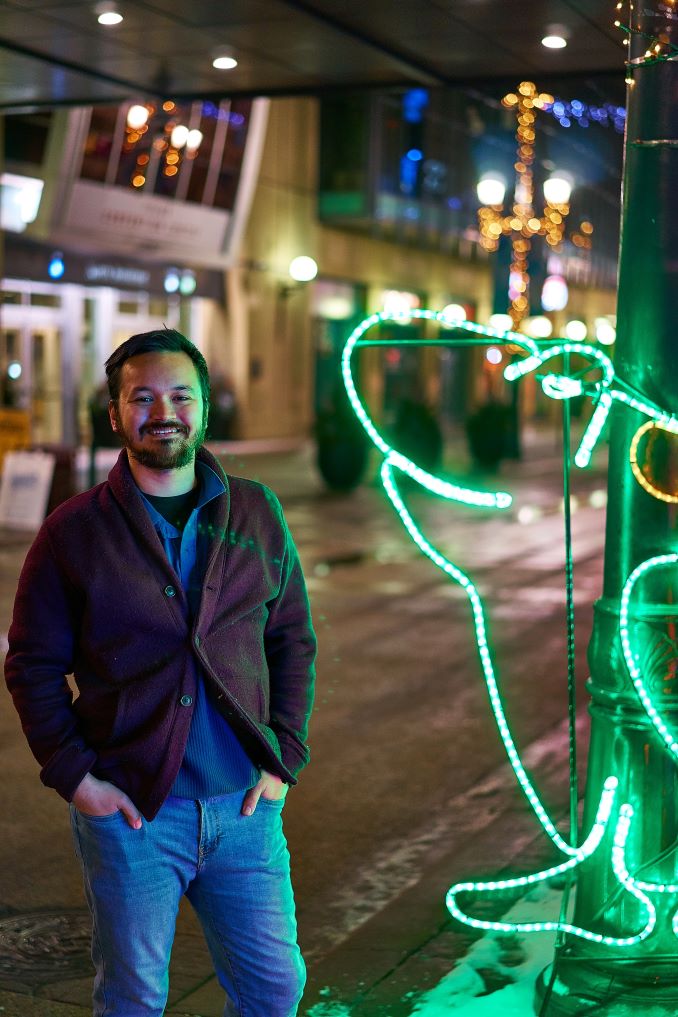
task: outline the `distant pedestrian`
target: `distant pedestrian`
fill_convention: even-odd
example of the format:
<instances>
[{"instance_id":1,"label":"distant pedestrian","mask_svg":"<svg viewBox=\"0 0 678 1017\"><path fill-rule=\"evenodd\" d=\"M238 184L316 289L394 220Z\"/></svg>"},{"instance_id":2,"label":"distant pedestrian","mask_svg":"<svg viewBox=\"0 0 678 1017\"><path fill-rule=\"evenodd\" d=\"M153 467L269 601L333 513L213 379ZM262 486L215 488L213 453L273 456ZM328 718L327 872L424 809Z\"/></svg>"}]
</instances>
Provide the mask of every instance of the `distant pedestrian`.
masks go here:
<instances>
[{"instance_id":1,"label":"distant pedestrian","mask_svg":"<svg viewBox=\"0 0 678 1017\"><path fill-rule=\"evenodd\" d=\"M290 1017L296 1013L304 983L304 966L296 939L294 904L281 812L287 788L307 761L306 735L313 694L315 644L304 581L296 551L276 496L261 484L225 475L216 459L203 447L209 401L208 367L198 349L177 331L164 329L130 337L107 360L111 424L125 445L106 482L66 502L47 518L30 550L19 581L6 662L6 678L31 749L41 765L41 780L70 802L72 829L93 921L94 1017L161 1017L168 993L168 967L180 897L187 895L202 924L219 981L227 993L225 1016ZM66 677L72 673L78 693L74 700Z\"/></svg>"}]
</instances>

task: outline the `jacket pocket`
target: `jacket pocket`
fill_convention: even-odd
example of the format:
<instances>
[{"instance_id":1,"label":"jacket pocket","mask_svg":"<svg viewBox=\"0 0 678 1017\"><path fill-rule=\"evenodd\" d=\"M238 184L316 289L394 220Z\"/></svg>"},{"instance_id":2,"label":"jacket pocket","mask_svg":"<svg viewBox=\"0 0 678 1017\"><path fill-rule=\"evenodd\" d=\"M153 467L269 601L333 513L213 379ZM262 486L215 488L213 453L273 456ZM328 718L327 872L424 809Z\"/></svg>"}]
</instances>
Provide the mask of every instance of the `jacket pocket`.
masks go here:
<instances>
[{"instance_id":1,"label":"jacket pocket","mask_svg":"<svg viewBox=\"0 0 678 1017\"><path fill-rule=\"evenodd\" d=\"M252 718L261 723L268 720L267 698L263 682L259 679L244 676L222 675L220 680L224 688L230 692L238 703Z\"/></svg>"}]
</instances>

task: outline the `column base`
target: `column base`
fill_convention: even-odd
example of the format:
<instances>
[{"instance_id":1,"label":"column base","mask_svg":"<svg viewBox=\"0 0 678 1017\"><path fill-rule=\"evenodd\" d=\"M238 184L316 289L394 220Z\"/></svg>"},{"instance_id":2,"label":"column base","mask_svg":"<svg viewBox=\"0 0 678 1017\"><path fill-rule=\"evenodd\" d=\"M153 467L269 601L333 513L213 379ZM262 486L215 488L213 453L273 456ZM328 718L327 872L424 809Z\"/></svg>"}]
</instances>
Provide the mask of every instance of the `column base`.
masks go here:
<instances>
[{"instance_id":1,"label":"column base","mask_svg":"<svg viewBox=\"0 0 678 1017\"><path fill-rule=\"evenodd\" d=\"M600 966L584 962L567 962L560 964L556 979L544 1017L583 1017L589 1012L596 1017L612 1017L623 1013L625 1017L635 1014L654 1017L675 1017L678 1013L678 969L675 960L652 964L652 961ZM539 1015L552 971L551 964L540 973L535 986L534 1013Z\"/></svg>"}]
</instances>

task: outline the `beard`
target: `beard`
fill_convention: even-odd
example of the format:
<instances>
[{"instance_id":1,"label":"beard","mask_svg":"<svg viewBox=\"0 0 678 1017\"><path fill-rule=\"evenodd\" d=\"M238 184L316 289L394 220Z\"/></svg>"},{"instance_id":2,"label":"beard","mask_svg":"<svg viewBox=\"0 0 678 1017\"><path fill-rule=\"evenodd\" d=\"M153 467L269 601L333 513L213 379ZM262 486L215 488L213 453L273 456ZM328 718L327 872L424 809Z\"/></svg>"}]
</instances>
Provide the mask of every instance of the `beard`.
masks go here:
<instances>
[{"instance_id":1,"label":"beard","mask_svg":"<svg viewBox=\"0 0 678 1017\"><path fill-rule=\"evenodd\" d=\"M155 439L152 447L145 444L144 440L145 432L150 429L150 425L141 429L139 436L133 434L125 428L116 416L117 430L130 458L139 464L147 468L161 471L178 469L188 465L194 460L196 451L204 442L207 429L207 414L205 413L200 427L191 438L183 425L178 425L181 431L177 436ZM154 427L161 426L161 423L155 423Z\"/></svg>"}]
</instances>

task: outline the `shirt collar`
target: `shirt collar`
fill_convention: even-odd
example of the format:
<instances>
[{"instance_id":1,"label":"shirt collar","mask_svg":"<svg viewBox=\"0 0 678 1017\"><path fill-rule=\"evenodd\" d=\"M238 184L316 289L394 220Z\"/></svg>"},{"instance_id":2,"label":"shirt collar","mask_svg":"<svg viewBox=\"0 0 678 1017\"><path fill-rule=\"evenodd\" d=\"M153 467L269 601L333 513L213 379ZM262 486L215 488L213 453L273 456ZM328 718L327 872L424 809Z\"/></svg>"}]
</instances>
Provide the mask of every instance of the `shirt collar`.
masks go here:
<instances>
[{"instance_id":1,"label":"shirt collar","mask_svg":"<svg viewBox=\"0 0 678 1017\"><path fill-rule=\"evenodd\" d=\"M196 459L195 466L200 487L198 501L193 511L199 511L208 503L226 492L226 488L222 480L214 470L206 463ZM156 530L164 536L173 538L180 536L180 531L170 523L162 516L139 488L139 492Z\"/></svg>"}]
</instances>

